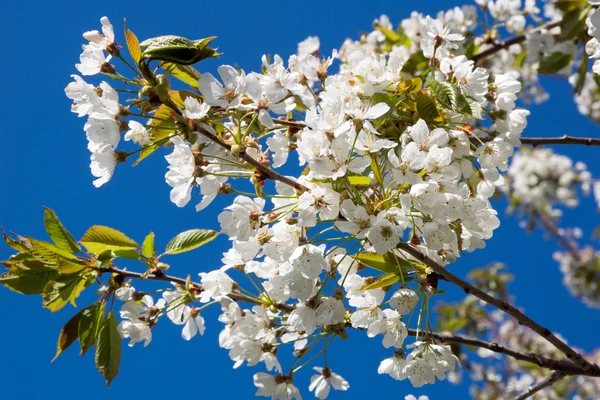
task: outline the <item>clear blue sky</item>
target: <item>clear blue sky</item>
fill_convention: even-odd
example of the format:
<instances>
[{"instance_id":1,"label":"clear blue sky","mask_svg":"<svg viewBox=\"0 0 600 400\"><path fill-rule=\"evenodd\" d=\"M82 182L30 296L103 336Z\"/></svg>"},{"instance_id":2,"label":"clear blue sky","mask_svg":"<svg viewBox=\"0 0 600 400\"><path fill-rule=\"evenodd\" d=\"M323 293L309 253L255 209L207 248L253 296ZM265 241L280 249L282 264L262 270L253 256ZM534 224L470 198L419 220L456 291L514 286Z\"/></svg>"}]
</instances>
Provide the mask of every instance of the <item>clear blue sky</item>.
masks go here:
<instances>
[{"instance_id":1,"label":"clear blue sky","mask_svg":"<svg viewBox=\"0 0 600 400\"><path fill-rule=\"evenodd\" d=\"M163 34L175 34L192 38L217 35L216 44L224 54L221 60L203 63L202 71L213 70L221 63L238 64L247 70L259 68L262 53L278 53L285 58L296 51L296 43L310 35L319 35L325 53L361 31L369 30L373 19L386 12L395 24L414 10L429 14L461 4L445 0L422 2L376 1L319 2L191 1L187 2L141 1L64 2L20 0L0 3L3 78L0 93L3 139L0 145L0 224L7 229L45 239L42 205L52 207L78 238L92 223L112 226L141 241L150 230L156 231L159 248L180 231L192 228L216 227L216 214L226 199L216 203L205 213L197 214L192 205L180 210L169 201L169 188L163 180L167 162L158 155L134 168L120 164L112 181L98 190L92 186L83 122L69 111L70 103L63 91L75 69L82 42L81 32L100 28L99 19L106 14L117 28L117 41L124 44L121 21L124 17L140 39ZM42 399L75 399L136 398L153 399L175 394L204 398L251 398L255 390L252 381L253 367L234 370L226 352L218 347L217 336L221 328L215 313L206 313L207 334L188 343L180 338L179 328L165 322L158 324L150 347L124 348L121 373L107 393L102 377L95 370L91 352L82 359L72 348L51 364L59 329L75 311L70 306L54 315L41 308L41 298L20 296L0 287L0 340L3 348L0 357L0 378L3 398ZM528 236L519 228L515 217L508 216L484 250L460 259L452 268L463 277L469 269L495 261L506 262L517 279L511 287L520 305L533 317L565 336L572 344L589 351L599 343L596 330L586 328L600 326L600 314L581 305L560 283L561 275L551 256L552 245L544 241L540 231ZM328 353L331 367L350 381L351 389L346 393L333 393L332 398L358 399L366 396L402 399L405 394L426 394L433 398L467 398L467 386L457 387L444 382L414 390L408 382L397 382L376 372L380 360L389 356L378 340L355 334L350 341L336 343ZM568 98L570 87L563 79L545 81L553 96L544 106L534 106L526 136L550 136L568 134L599 137L598 128L577 113L574 103ZM218 268L228 242L221 238L202 251L171 258L173 273L183 275ZM565 214L565 223L582 227L588 235L598 220L592 200L586 199L581 210ZM573 147L558 150L587 163L593 175L600 176L597 149ZM459 290L443 284L449 301L463 296ZM300 373L298 381L307 397L308 373ZM80 307L89 304L93 299L90 292L79 300ZM0 259L10 256L8 247L1 245Z\"/></svg>"}]
</instances>

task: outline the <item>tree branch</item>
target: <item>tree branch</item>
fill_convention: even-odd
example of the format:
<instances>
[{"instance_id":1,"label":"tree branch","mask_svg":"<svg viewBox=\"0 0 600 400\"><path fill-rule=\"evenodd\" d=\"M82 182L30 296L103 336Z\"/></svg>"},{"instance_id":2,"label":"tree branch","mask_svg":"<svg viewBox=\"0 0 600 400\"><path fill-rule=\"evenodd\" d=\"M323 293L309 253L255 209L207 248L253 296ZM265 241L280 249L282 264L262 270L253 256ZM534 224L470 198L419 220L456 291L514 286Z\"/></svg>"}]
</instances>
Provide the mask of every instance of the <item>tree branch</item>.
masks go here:
<instances>
[{"instance_id":1,"label":"tree branch","mask_svg":"<svg viewBox=\"0 0 600 400\"><path fill-rule=\"evenodd\" d=\"M298 190L303 191L309 190L305 186L292 179L281 174L275 171L269 167L261 163L243 151L239 153L239 158L247 162L263 173L266 176L273 180L279 181L293 187ZM207 138L215 142L227 150L231 151L231 145L223 142L214 134L204 129L194 122L194 131L201 134Z\"/></svg>"},{"instance_id":2,"label":"tree branch","mask_svg":"<svg viewBox=\"0 0 600 400\"><path fill-rule=\"evenodd\" d=\"M440 333L426 333L436 339L448 343L459 343L483 348L512 357L518 360L526 361L534 364L540 367L562 372L567 375L577 375L600 376L600 370L597 375L593 372L587 372L581 367L569 361L557 360L548 358L532 353L527 353L507 348L499 344L461 335ZM108 272L118 274L124 277L134 278L142 280L148 280L163 281L186 285L188 282L186 279L164 274L144 274L125 270L114 267L97 270L101 272ZM258 301L254 301L250 298L236 293L232 293L227 296L235 301L254 303L252 304L263 305ZM285 304L277 304L276 307L282 311L291 312L295 307ZM418 330L412 329L408 329L409 336L416 336ZM201 283L189 282L201 291L202 289Z\"/></svg>"},{"instance_id":3,"label":"tree branch","mask_svg":"<svg viewBox=\"0 0 600 400\"><path fill-rule=\"evenodd\" d=\"M556 21L552 22L549 22L545 24L531 30L525 34L520 35L495 44L493 46L486 50L473 56L471 59L477 64L477 63L503 49L506 49L515 44L521 43L526 40L527 35L532 33L546 29L551 29L559 26L562 21Z\"/></svg>"},{"instance_id":4,"label":"tree branch","mask_svg":"<svg viewBox=\"0 0 600 400\"><path fill-rule=\"evenodd\" d=\"M471 294L476 297L494 306L515 318L520 324L528 327L545 339L566 355L567 357L582 368L584 372L600 376L600 367L586 360L578 353L552 333L550 330L540 325L513 306L482 291L456 276L435 261L425 255L405 242L400 242L397 247L403 250L417 259L429 266L443 278L447 281L461 287L467 294Z\"/></svg>"},{"instance_id":5,"label":"tree branch","mask_svg":"<svg viewBox=\"0 0 600 400\"><path fill-rule=\"evenodd\" d=\"M578 248L576 243L561 233L559 229L549 216L546 215L541 212L534 210L532 212L532 216L540 221L544 228L554 235L558 243L562 246L567 249L569 253L576 261L581 262L581 256Z\"/></svg>"},{"instance_id":6,"label":"tree branch","mask_svg":"<svg viewBox=\"0 0 600 400\"><path fill-rule=\"evenodd\" d=\"M156 274L151 273L147 275L141 273L133 272L113 267L97 269L97 271L115 273L125 277L134 278L142 280L148 280L165 281L185 285L189 282L185 279L168 275L162 273ZM263 303L256 301L252 301L253 299L242 295L238 293L231 293L226 296L235 301L247 302L262 306ZM290 312L295 308L286 304L274 304L280 311ZM190 281L191 284L200 291L202 290L202 284Z\"/></svg>"},{"instance_id":7,"label":"tree branch","mask_svg":"<svg viewBox=\"0 0 600 400\"><path fill-rule=\"evenodd\" d=\"M520 395L516 396L513 400L523 400L552 385L565 377L565 374L559 371L555 371L552 375L540 381L533 386L530 387L527 391Z\"/></svg>"},{"instance_id":8,"label":"tree branch","mask_svg":"<svg viewBox=\"0 0 600 400\"><path fill-rule=\"evenodd\" d=\"M560 137L531 138L521 138L521 142L524 144L528 144L534 147L547 144L560 145L577 145L596 146L600 146L600 138L583 138L570 136L566 135L566 134Z\"/></svg>"},{"instance_id":9,"label":"tree branch","mask_svg":"<svg viewBox=\"0 0 600 400\"><path fill-rule=\"evenodd\" d=\"M456 334L436 333L425 333L421 331L421 334L429 335L438 340L445 343L458 343L487 349L494 352L504 354L518 360L529 362L543 368L562 372L567 375L577 375L600 376L599 374L585 372L583 368L570 361L550 359L533 353L528 353L515 350L493 342L489 342L476 338ZM409 336L416 336L417 329L408 329Z\"/></svg>"},{"instance_id":10,"label":"tree branch","mask_svg":"<svg viewBox=\"0 0 600 400\"><path fill-rule=\"evenodd\" d=\"M243 151L239 153L238 157L252 165L266 176L267 176L271 179L276 180L291 186L300 191L305 191L309 189L294 180L285 176L262 164ZM201 134L231 152L231 145L223 142L215 135L200 126L199 124L194 121L193 126L194 131ZM181 117L183 117L183 113L169 97L167 100L161 102L170 108Z\"/></svg>"}]
</instances>

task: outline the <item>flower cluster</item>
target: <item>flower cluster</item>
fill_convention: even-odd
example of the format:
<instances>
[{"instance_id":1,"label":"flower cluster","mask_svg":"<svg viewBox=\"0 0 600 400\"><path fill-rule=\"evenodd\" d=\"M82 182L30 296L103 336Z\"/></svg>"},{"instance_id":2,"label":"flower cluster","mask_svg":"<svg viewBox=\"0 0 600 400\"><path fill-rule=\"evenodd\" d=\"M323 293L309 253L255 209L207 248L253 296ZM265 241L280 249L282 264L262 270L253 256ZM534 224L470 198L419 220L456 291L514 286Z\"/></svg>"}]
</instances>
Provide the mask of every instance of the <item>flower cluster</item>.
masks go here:
<instances>
[{"instance_id":1,"label":"flower cluster","mask_svg":"<svg viewBox=\"0 0 600 400\"><path fill-rule=\"evenodd\" d=\"M563 282L572 295L580 299L589 306L596 308L600 307L600 287L598 283L598 277L600 273L600 253L589 246L574 253L563 251L558 251L553 254L554 259L560 264L560 269L563 274Z\"/></svg>"},{"instance_id":2,"label":"flower cluster","mask_svg":"<svg viewBox=\"0 0 600 400\"><path fill-rule=\"evenodd\" d=\"M574 163L569 157L557 154L549 149L528 149L524 148L513 157L508 173L510 183L507 188L516 203L520 205L524 205L555 213L561 212L553 206L562 205L568 207L576 207L579 203L579 188L586 194L593 188L595 193L598 192L598 183L593 180L585 164L581 162Z\"/></svg>"},{"instance_id":3,"label":"flower cluster","mask_svg":"<svg viewBox=\"0 0 600 400\"><path fill-rule=\"evenodd\" d=\"M257 395L279 399L301 398L293 378L310 352L324 353L336 338L347 339L349 329L364 331L369 338L377 337L394 355L382 361L377 371L398 380L407 379L416 387L451 377L460 363L450 346L435 343L428 318L431 299L436 295L439 275L398 246L408 244L443 266L452 262L464 252L482 249L500 223L490 200L498 187L525 204L551 208L555 202L569 206L577 205L576 183L590 190L592 182L585 166L546 150L522 150L509 162L527 124L528 111L517 106L517 95L542 99L537 74L549 72L571 72L574 42L554 39L549 28L531 30L521 44L499 49L497 58L476 62L472 56L494 48L498 32L490 29L485 36L473 34L479 13L488 13L506 32L517 33L541 18L535 1L479 1L476 6L458 7L433 17L414 13L395 28L385 15L374 21L374 30L355 41L349 39L328 57L322 57L318 37L307 38L289 58L262 56L260 72L249 72L226 65L218 67L218 76L191 68L174 53L162 57L177 45L189 52L204 51L207 42L174 37L155 38L133 51L135 78L121 76L109 62L112 56L122 59L109 20L102 18L103 32L88 32L78 71L83 75L105 74L136 87L135 96L120 103L117 91L104 81L96 88L76 75L64 91L73 102L72 111L88 118L84 128L89 142L95 187L110 181L116 165L139 153L138 163L163 146L169 148L165 178L173 204L184 208L200 190L196 211L205 210L218 195L236 195L218 216L220 231L231 243L219 269L200 273L199 285L189 281L163 293L158 302L126 284L115 291L123 304L118 332L132 344L151 341L153 328L163 315L182 328L182 338L189 340L206 329L201 310L216 303L221 306L219 345L227 350L234 367L262 365L268 371L254 374ZM330 369L324 357L324 367L317 367L308 387L320 399L326 398L332 389L346 391L350 383ZM296 362L285 370L280 348L290 343ZM191 91L172 90L168 79L173 76L191 85ZM406 345L410 331L407 323L417 313L416 342ZM117 152L121 133L137 149ZM161 273L157 260L145 255L153 273ZM275 171L295 165L298 172L292 177ZM566 63L547 65L558 54L568 58ZM503 172L508 172L510 186L506 186ZM339 62L338 72L333 72L333 62Z\"/></svg>"}]
</instances>

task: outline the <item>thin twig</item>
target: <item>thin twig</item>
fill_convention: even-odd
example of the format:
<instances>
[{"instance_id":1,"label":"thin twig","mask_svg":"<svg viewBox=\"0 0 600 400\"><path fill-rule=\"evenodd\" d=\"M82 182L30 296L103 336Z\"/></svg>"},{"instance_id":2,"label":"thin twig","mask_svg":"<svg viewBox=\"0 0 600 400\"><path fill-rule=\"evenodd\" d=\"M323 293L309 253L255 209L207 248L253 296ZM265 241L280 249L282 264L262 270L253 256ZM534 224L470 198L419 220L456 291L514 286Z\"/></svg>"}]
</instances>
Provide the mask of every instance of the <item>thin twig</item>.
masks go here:
<instances>
[{"instance_id":1,"label":"thin twig","mask_svg":"<svg viewBox=\"0 0 600 400\"><path fill-rule=\"evenodd\" d=\"M96 269L101 272L106 272L115 273L125 277L134 278L142 280L150 280L165 281L185 285L189 282L185 279L161 273L157 274L144 274L125 270L114 267L110 267L108 268ZM262 303L258 301L253 301L253 299L236 293L231 293L226 296L235 301L249 302L258 305L262 305ZM278 304L274 305L281 311L290 312L294 309L294 307L286 304ZM203 286L199 283L189 281L196 289L201 291Z\"/></svg>"},{"instance_id":2,"label":"thin twig","mask_svg":"<svg viewBox=\"0 0 600 400\"><path fill-rule=\"evenodd\" d=\"M500 344L493 342L488 342L477 338L454 334L439 333L433 332L429 332L424 335L429 335L438 340L445 343L458 343L481 348L487 349L494 352L507 355L515 359L532 363L542 368L546 368L551 370L560 371L568 375L589 375L579 366L570 361L564 360L557 360L544 357L534 353L528 353L508 348ZM417 329L408 329L409 336L416 336ZM592 373L590 376L600 376Z\"/></svg>"},{"instance_id":3,"label":"thin twig","mask_svg":"<svg viewBox=\"0 0 600 400\"><path fill-rule=\"evenodd\" d=\"M281 174L275 171L269 167L261 163L242 150L239 154L239 158L240 158L253 166L260 171L266 176L273 180L279 181L293 187L298 190L303 191L308 190L305 186L292 179ZM194 131L199 133L218 144L222 147L228 150L231 150L231 145L223 142L214 134L200 127L198 124L194 123Z\"/></svg>"},{"instance_id":4,"label":"thin twig","mask_svg":"<svg viewBox=\"0 0 600 400\"><path fill-rule=\"evenodd\" d=\"M403 250L430 267L441 276L445 280L462 288L467 294L471 294L487 303L492 305L515 318L520 324L528 327L545 339L566 355L568 358L581 367L585 372L600 376L600 367L586 360L577 352L556 336L548 329L540 325L513 306L484 292L456 276L435 261L407 243L401 241L397 247Z\"/></svg>"},{"instance_id":5,"label":"thin twig","mask_svg":"<svg viewBox=\"0 0 600 400\"><path fill-rule=\"evenodd\" d=\"M532 212L532 216L540 221L540 222L548 231L554 235L558 243L563 247L567 249L569 253L575 260L579 262L581 260L581 256L578 248L576 243L561 233L559 229L551 218L541 212L535 210Z\"/></svg>"},{"instance_id":6,"label":"thin twig","mask_svg":"<svg viewBox=\"0 0 600 400\"><path fill-rule=\"evenodd\" d=\"M553 21L555 22L550 22L533 29L526 33L506 40L502 42L497 43L491 47L473 56L471 59L476 63L490 56L503 49L506 49L515 44L521 43L526 40L527 35L539 31L546 29L551 29L559 26L562 21Z\"/></svg>"},{"instance_id":7,"label":"thin twig","mask_svg":"<svg viewBox=\"0 0 600 400\"><path fill-rule=\"evenodd\" d=\"M555 371L553 374L535 384L535 385L530 387L527 391L513 398L513 400L523 400L548 387L551 386L558 381L562 379L567 375L559 371Z\"/></svg>"},{"instance_id":8,"label":"thin twig","mask_svg":"<svg viewBox=\"0 0 600 400\"><path fill-rule=\"evenodd\" d=\"M565 134L564 136L558 137L531 138L527 137L521 138L521 143L531 145L535 147L541 145L549 144L556 145L577 145L596 146L600 146L600 138L586 138L576 137L570 136Z\"/></svg>"},{"instance_id":9,"label":"thin twig","mask_svg":"<svg viewBox=\"0 0 600 400\"><path fill-rule=\"evenodd\" d=\"M304 191L308 190L305 186L297 182L293 179L287 177L262 164L246 153L242 151L240 152L238 157L252 165L270 179L276 180L291 186L300 191ZM193 125L194 131L201 134L231 152L231 145L223 142L215 135L203 128L194 121ZM180 116L184 116L182 112L170 98L166 101L162 102Z\"/></svg>"}]
</instances>

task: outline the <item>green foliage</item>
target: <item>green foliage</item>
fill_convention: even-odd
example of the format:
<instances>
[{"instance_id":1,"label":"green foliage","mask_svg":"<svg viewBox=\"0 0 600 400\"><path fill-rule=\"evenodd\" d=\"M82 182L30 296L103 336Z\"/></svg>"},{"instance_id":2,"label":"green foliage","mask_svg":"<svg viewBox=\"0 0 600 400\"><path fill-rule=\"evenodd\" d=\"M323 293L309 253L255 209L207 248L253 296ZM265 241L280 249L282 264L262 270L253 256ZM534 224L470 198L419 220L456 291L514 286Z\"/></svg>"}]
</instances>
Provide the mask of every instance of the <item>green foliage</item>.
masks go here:
<instances>
[{"instance_id":1,"label":"green foliage","mask_svg":"<svg viewBox=\"0 0 600 400\"><path fill-rule=\"evenodd\" d=\"M78 328L81 316L81 315L84 310L82 310L67 321L67 322L61 330L59 336L57 343L57 348L56 353L52 361L54 361L59 355L73 344L77 340L78 336Z\"/></svg>"},{"instance_id":2,"label":"green foliage","mask_svg":"<svg viewBox=\"0 0 600 400\"><path fill-rule=\"evenodd\" d=\"M585 34L586 28L586 24L585 22L590 9L590 6L585 2L581 5L571 5L572 8L570 9L564 14L560 24L561 31L559 37L560 41L572 40L580 37Z\"/></svg>"},{"instance_id":3,"label":"green foliage","mask_svg":"<svg viewBox=\"0 0 600 400\"><path fill-rule=\"evenodd\" d=\"M95 361L97 369L104 377L106 382L108 388L111 382L117 375L119 371L121 352L121 338L117 330L118 323L115 315L111 310L102 321L100 326L96 343L95 354Z\"/></svg>"},{"instance_id":4,"label":"green foliage","mask_svg":"<svg viewBox=\"0 0 600 400\"><path fill-rule=\"evenodd\" d=\"M456 108L456 93L455 89L451 83L443 81L437 81L430 78L427 82L442 107L452 110Z\"/></svg>"},{"instance_id":5,"label":"green foliage","mask_svg":"<svg viewBox=\"0 0 600 400\"><path fill-rule=\"evenodd\" d=\"M124 23L125 37L128 50L133 60L138 64L142 58L142 54L140 46L138 39L134 33L127 28L126 23Z\"/></svg>"},{"instance_id":6,"label":"green foliage","mask_svg":"<svg viewBox=\"0 0 600 400\"><path fill-rule=\"evenodd\" d=\"M371 182L370 178L367 176L359 175L355 175L357 176L348 176L347 178L349 183L354 186L369 186Z\"/></svg>"},{"instance_id":7,"label":"green foliage","mask_svg":"<svg viewBox=\"0 0 600 400\"><path fill-rule=\"evenodd\" d=\"M196 69L191 66L187 66L170 63L162 63L162 67L169 73L174 77L183 82L197 89L199 85L200 73Z\"/></svg>"},{"instance_id":8,"label":"green foliage","mask_svg":"<svg viewBox=\"0 0 600 400\"><path fill-rule=\"evenodd\" d=\"M197 40L190 40L186 38L170 35L144 40L141 44L143 51L141 57L146 60L158 60L183 65L189 65L194 64L204 59L217 57L220 55L215 49L207 47L216 37L215 36Z\"/></svg>"},{"instance_id":9,"label":"green foliage","mask_svg":"<svg viewBox=\"0 0 600 400\"><path fill-rule=\"evenodd\" d=\"M400 280L400 276L395 273L388 273L378 277L372 282L364 284L359 290L369 290L389 287Z\"/></svg>"},{"instance_id":10,"label":"green foliage","mask_svg":"<svg viewBox=\"0 0 600 400\"><path fill-rule=\"evenodd\" d=\"M119 231L109 227L96 225L91 227L84 235L80 241L90 253L100 254L108 250L116 251L119 250L131 250L139 247L137 243Z\"/></svg>"},{"instance_id":11,"label":"green foliage","mask_svg":"<svg viewBox=\"0 0 600 400\"><path fill-rule=\"evenodd\" d=\"M419 94L416 100L416 107L420 117L425 121L430 123L437 119L440 115L435 102L429 95L423 94Z\"/></svg>"},{"instance_id":12,"label":"green foliage","mask_svg":"<svg viewBox=\"0 0 600 400\"><path fill-rule=\"evenodd\" d=\"M402 271L406 275L412 266L409 262L391 253L383 255L371 252L361 252L354 255L354 259L365 265L382 272L396 274Z\"/></svg>"},{"instance_id":13,"label":"green foliage","mask_svg":"<svg viewBox=\"0 0 600 400\"><path fill-rule=\"evenodd\" d=\"M11 290L19 293L28 295L37 294L42 294L48 283L56 279L59 275L59 271L53 268L39 267L40 268L24 269L14 268L0 275L0 283L2 284Z\"/></svg>"},{"instance_id":14,"label":"green foliage","mask_svg":"<svg viewBox=\"0 0 600 400\"><path fill-rule=\"evenodd\" d=\"M564 68L569 65L572 60L572 55L560 52L554 52L540 60L538 71L541 74L552 74L556 73Z\"/></svg>"},{"instance_id":15,"label":"green foliage","mask_svg":"<svg viewBox=\"0 0 600 400\"><path fill-rule=\"evenodd\" d=\"M71 274L67 275L62 275L54 280L49 282L44 289L42 296L43 301L42 306L53 312L57 311L64 307L67 303L71 303L75 308L76 306L75 301L87 285L87 278L80 274Z\"/></svg>"},{"instance_id":16,"label":"green foliage","mask_svg":"<svg viewBox=\"0 0 600 400\"><path fill-rule=\"evenodd\" d=\"M156 253L155 249L154 240L155 236L153 232L150 232L143 241L141 251L142 249L142 254L147 258L151 258L155 257Z\"/></svg>"},{"instance_id":17,"label":"green foliage","mask_svg":"<svg viewBox=\"0 0 600 400\"><path fill-rule=\"evenodd\" d=\"M44 222L46 230L49 236L54 243L59 248L72 253L80 252L81 248L73 237L69 232L62 224L53 210L44 207Z\"/></svg>"},{"instance_id":18,"label":"green foliage","mask_svg":"<svg viewBox=\"0 0 600 400\"><path fill-rule=\"evenodd\" d=\"M186 252L197 248L213 240L219 234L218 232L206 229L192 229L179 234L169 241L166 247L165 254L176 254Z\"/></svg>"},{"instance_id":19,"label":"green foliage","mask_svg":"<svg viewBox=\"0 0 600 400\"><path fill-rule=\"evenodd\" d=\"M102 302L96 302L84 309L79 313L80 315L78 327L78 333L81 349L80 354L83 355L93 346L98 335L102 321L102 319L105 309L105 304Z\"/></svg>"}]
</instances>

